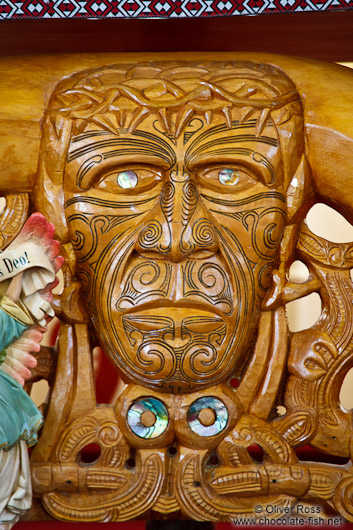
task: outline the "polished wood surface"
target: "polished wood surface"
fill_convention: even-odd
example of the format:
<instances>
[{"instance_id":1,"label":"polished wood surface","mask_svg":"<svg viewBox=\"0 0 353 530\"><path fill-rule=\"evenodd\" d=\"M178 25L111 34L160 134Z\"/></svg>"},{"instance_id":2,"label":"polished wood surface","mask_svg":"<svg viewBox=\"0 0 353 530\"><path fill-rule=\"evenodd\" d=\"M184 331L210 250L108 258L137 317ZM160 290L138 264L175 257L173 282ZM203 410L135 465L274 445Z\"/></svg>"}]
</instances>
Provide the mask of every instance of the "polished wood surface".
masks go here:
<instances>
[{"instance_id":1,"label":"polished wood surface","mask_svg":"<svg viewBox=\"0 0 353 530\"><path fill-rule=\"evenodd\" d=\"M306 445L348 461L352 456L352 414L339 407L339 391L345 375L352 366L352 245L328 242L311 232L304 219L313 203L324 200L353 221L353 127L349 112L353 97L353 78L348 68L273 54L229 54L87 55L2 58L7 73L0 126L5 128L3 148L9 155L1 183L3 194L28 193L33 206L53 221L62 246L64 286L52 303L61 322L56 369L47 374L51 387L42 436L31 457L34 503L28 518L84 522L121 521L144 517L182 517L202 521L230 521L239 516L262 518L256 506L272 506L269 518L296 512L303 504L323 515L332 508L348 521L353 521L351 466L298 460L296 450ZM127 384L113 405L96 405L92 365L92 349L100 344ZM285 303L318 291L322 301L322 316L311 329L290 334L285 314ZM287 278L291 263L300 258L309 268L308 281L298 284ZM253 455L252 446L259 447L262 463ZM85 455L94 443L96 449L88 462Z\"/></svg>"}]
</instances>

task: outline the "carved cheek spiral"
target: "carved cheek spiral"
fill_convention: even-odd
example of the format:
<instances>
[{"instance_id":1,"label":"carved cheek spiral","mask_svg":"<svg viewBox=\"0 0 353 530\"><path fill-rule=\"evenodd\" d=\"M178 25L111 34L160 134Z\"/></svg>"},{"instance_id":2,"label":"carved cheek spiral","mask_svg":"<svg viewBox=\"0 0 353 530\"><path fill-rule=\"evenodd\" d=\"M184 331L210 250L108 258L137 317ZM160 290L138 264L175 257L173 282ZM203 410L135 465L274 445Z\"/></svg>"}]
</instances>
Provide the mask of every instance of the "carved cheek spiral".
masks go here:
<instances>
[{"instance_id":1,"label":"carved cheek spiral","mask_svg":"<svg viewBox=\"0 0 353 530\"><path fill-rule=\"evenodd\" d=\"M181 361L181 371L187 380L198 380L208 378L217 368L219 363L216 349L210 344L206 342L200 342L195 344L193 344L184 352Z\"/></svg>"},{"instance_id":2,"label":"carved cheek spiral","mask_svg":"<svg viewBox=\"0 0 353 530\"><path fill-rule=\"evenodd\" d=\"M197 278L201 285L201 291L205 291L205 292L214 296L220 296L224 291L226 287L227 283L227 278L225 273L223 269L216 264L210 263L212 264L207 263L202 265L199 269Z\"/></svg>"},{"instance_id":3,"label":"carved cheek spiral","mask_svg":"<svg viewBox=\"0 0 353 530\"><path fill-rule=\"evenodd\" d=\"M252 246L258 257L267 261L272 260L280 243L282 237L285 218L284 211L277 207L275 208L269 208L265 210L260 214L254 211L250 212L244 216L243 223L247 228L248 231L251 226Z\"/></svg>"},{"instance_id":4,"label":"carved cheek spiral","mask_svg":"<svg viewBox=\"0 0 353 530\"><path fill-rule=\"evenodd\" d=\"M76 229L72 237L71 238L71 243L75 251L77 252L81 251L84 247L85 243L85 238L83 233Z\"/></svg>"},{"instance_id":5,"label":"carved cheek spiral","mask_svg":"<svg viewBox=\"0 0 353 530\"><path fill-rule=\"evenodd\" d=\"M154 285L157 284L160 278L161 274L160 268L157 264L152 262L148 263L145 262L135 268L132 272L129 279L130 279L131 285L135 292L142 292L147 288L153 289Z\"/></svg>"},{"instance_id":6,"label":"carved cheek spiral","mask_svg":"<svg viewBox=\"0 0 353 530\"><path fill-rule=\"evenodd\" d=\"M70 239L74 249L77 254L79 262L84 262L91 258L97 250L98 245L98 241L101 236L105 232L109 225L109 221L104 215L96 215L91 218L84 214L76 214L68 217L68 225L70 229Z\"/></svg>"},{"instance_id":7,"label":"carved cheek spiral","mask_svg":"<svg viewBox=\"0 0 353 530\"><path fill-rule=\"evenodd\" d=\"M282 227L279 225L275 223L270 223L266 228L264 232L264 242L267 248L272 249L270 250L276 249L280 241L282 234Z\"/></svg>"},{"instance_id":8,"label":"carved cheek spiral","mask_svg":"<svg viewBox=\"0 0 353 530\"><path fill-rule=\"evenodd\" d=\"M153 380L162 379L164 380L170 377L175 371L175 358L173 350L165 343L156 340L146 342L140 346L136 354L136 364L135 369L141 373L145 378Z\"/></svg>"}]
</instances>

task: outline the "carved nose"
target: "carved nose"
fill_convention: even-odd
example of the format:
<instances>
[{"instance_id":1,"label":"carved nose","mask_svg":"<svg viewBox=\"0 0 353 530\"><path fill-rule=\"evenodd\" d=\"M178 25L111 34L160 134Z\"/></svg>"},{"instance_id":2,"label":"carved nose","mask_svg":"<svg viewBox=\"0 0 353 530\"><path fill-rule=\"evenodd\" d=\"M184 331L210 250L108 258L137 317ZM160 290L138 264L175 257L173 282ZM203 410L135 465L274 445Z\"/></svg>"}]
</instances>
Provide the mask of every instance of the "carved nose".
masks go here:
<instances>
[{"instance_id":1,"label":"carved nose","mask_svg":"<svg viewBox=\"0 0 353 530\"><path fill-rule=\"evenodd\" d=\"M160 203L153 211L141 230L136 247L136 251L149 257L164 258L174 262L179 262L188 257L207 257L215 253L218 248L218 235L213 222L209 217L209 213L200 201L196 185L192 180L182 184L167 183L163 188Z\"/></svg>"}]
</instances>

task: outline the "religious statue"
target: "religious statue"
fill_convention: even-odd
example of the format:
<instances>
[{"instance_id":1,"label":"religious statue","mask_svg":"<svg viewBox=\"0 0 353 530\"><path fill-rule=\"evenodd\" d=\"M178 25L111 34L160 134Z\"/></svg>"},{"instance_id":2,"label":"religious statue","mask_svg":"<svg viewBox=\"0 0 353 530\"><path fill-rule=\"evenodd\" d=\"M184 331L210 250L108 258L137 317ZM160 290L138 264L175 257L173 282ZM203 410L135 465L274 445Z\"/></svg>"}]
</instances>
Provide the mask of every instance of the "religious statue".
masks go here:
<instances>
[{"instance_id":1,"label":"religious statue","mask_svg":"<svg viewBox=\"0 0 353 530\"><path fill-rule=\"evenodd\" d=\"M29 462L27 448L35 444L38 438L38 431L42 424L42 415L22 387L31 374L31 369L37 365L37 359L31 354L38 352L40 348L39 344L46 329L47 317L55 316L50 304L51 291L57 282L55 275L62 263L62 259L59 255L60 244L53 239L54 226L46 221L42 214L37 213L32 215L17 236L0 256L0 286L2 293L0 304L0 368L0 398L1 404L0 429L0 529L9 530L22 514L30 509L32 497Z\"/></svg>"},{"instance_id":2,"label":"religious statue","mask_svg":"<svg viewBox=\"0 0 353 530\"><path fill-rule=\"evenodd\" d=\"M249 54L209 56L129 58L108 55L65 58L56 63L56 73L44 74L46 59L26 58L29 73L41 68L30 125L21 125L31 139L31 151L38 154L38 167L31 173L29 162L12 190L8 176L1 192L12 195L19 225L28 215L27 193L31 194L34 207L54 223L63 258L64 288L51 302L60 321L57 357L47 375L51 388L42 435L31 456L34 500L29 518L38 519L50 517L66 521L123 521L135 518L187 518L202 521L230 521L240 517L281 517L285 514L324 515L326 505L353 522L353 470L350 462L345 465L300 461L295 449L308 445L320 452L352 459L352 413L339 406L339 391L344 377L353 364L353 287L348 273L353 264L353 245L332 243L312 233L305 222L306 213L318 199L333 205L349 219L353 220L353 128L345 112L348 104L337 94L353 88L352 76L345 68L297 59ZM114 404L96 404L91 351L99 344L119 371L126 385ZM322 299L322 315L312 328L296 333L289 333L284 304L316 291ZM309 280L298 285L287 278L290 265L299 257L309 267ZM92 443L98 444L101 452L94 462L84 463L82 453ZM261 453L261 464L249 449L255 444ZM19 144L10 134L14 153ZM38 104L40 90L45 96Z\"/></svg>"}]
</instances>

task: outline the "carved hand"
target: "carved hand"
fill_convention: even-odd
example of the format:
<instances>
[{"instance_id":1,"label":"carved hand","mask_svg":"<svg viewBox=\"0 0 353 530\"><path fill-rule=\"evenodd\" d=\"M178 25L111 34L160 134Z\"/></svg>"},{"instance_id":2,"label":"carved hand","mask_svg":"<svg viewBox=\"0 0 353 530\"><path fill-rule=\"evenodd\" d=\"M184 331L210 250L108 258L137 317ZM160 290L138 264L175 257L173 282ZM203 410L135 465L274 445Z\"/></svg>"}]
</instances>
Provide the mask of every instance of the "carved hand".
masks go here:
<instances>
[{"instance_id":1,"label":"carved hand","mask_svg":"<svg viewBox=\"0 0 353 530\"><path fill-rule=\"evenodd\" d=\"M12 345L7 348L7 354L1 368L10 375L23 386L25 382L31 375L31 371L37 364L36 358L32 354L40 351L40 343L43 336L43 331L38 326L34 326L22 333L22 334Z\"/></svg>"}]
</instances>

